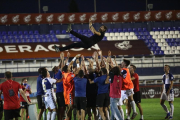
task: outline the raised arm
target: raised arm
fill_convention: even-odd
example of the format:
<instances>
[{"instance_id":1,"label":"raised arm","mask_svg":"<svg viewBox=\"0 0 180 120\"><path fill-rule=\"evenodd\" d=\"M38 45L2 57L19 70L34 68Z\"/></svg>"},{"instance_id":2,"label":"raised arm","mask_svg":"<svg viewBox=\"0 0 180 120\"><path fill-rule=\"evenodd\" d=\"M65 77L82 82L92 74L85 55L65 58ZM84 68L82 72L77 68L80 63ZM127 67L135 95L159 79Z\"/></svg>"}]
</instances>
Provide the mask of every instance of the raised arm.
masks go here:
<instances>
[{"instance_id":1,"label":"raised arm","mask_svg":"<svg viewBox=\"0 0 180 120\"><path fill-rule=\"evenodd\" d=\"M61 60L61 71L64 66L64 52L61 52L60 56Z\"/></svg>"},{"instance_id":2,"label":"raised arm","mask_svg":"<svg viewBox=\"0 0 180 120\"><path fill-rule=\"evenodd\" d=\"M90 79L88 79L90 84L93 84L95 82Z\"/></svg>"},{"instance_id":3,"label":"raised arm","mask_svg":"<svg viewBox=\"0 0 180 120\"><path fill-rule=\"evenodd\" d=\"M104 59L103 58L102 51L100 50L98 50L98 53L100 57L101 61L101 67L104 67L105 65Z\"/></svg>"},{"instance_id":4,"label":"raised arm","mask_svg":"<svg viewBox=\"0 0 180 120\"><path fill-rule=\"evenodd\" d=\"M68 65L69 57L70 57L70 53L68 51L67 56L67 57L65 61L65 65Z\"/></svg>"},{"instance_id":5,"label":"raised arm","mask_svg":"<svg viewBox=\"0 0 180 120\"><path fill-rule=\"evenodd\" d=\"M94 27L92 25L92 21L90 17L89 22L89 28L92 32L92 33L97 35L100 36L101 36L101 33L96 31Z\"/></svg>"},{"instance_id":6,"label":"raised arm","mask_svg":"<svg viewBox=\"0 0 180 120\"><path fill-rule=\"evenodd\" d=\"M81 54L77 54L72 60L68 66L70 70L71 65L73 64L77 57L78 58L79 58Z\"/></svg>"},{"instance_id":7,"label":"raised arm","mask_svg":"<svg viewBox=\"0 0 180 120\"><path fill-rule=\"evenodd\" d=\"M116 55L114 55L114 61L116 66L118 66L117 62L116 61Z\"/></svg>"},{"instance_id":8,"label":"raised arm","mask_svg":"<svg viewBox=\"0 0 180 120\"><path fill-rule=\"evenodd\" d=\"M84 57L82 54L81 59L81 63L83 67L85 74L88 74L88 72L85 64Z\"/></svg>"}]
</instances>

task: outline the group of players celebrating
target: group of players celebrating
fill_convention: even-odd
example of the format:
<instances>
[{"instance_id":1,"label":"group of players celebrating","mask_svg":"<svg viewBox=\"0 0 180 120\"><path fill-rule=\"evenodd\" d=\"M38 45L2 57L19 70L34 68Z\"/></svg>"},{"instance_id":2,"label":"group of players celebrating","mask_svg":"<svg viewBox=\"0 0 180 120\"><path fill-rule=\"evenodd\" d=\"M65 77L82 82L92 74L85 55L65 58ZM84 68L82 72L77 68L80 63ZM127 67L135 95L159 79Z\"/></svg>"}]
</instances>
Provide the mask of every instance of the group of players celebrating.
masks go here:
<instances>
[{"instance_id":1,"label":"group of players celebrating","mask_svg":"<svg viewBox=\"0 0 180 120\"><path fill-rule=\"evenodd\" d=\"M138 75L139 74L135 73L136 67L135 65L131 65L129 60L124 59L122 63L118 65L115 58L112 61L111 55L111 51L108 52L108 58L103 57L101 50L94 52L92 56L93 60L88 58L89 64L86 68L84 56L79 54L74 57L70 63L69 62L70 52L67 53L67 57L64 61L64 54L65 53L61 52L60 57L60 61L59 66L55 66L52 70L54 74L54 78L51 78L49 73L46 68L39 68L39 76L37 82L37 96L39 108L41 109L39 117L40 120L43 110L43 105L42 98L45 104L45 109L48 109L47 118L49 120L54 120L57 113L58 120L63 120L65 109L66 111L66 120L71 120L72 110L75 109L77 114L77 118L83 120L85 119L86 114L88 114L88 119L92 119L92 115L95 120L98 119L97 115L97 111L99 112L102 119L105 120L109 120L111 117L111 120L117 119L118 120L124 120L124 113L122 107L123 104L127 104L127 120L131 119L130 118L131 107L133 111L131 118L132 120L137 116L136 107L135 103L139 109L141 116L140 120L143 120L143 114L141 106L141 98L139 88L139 80ZM55 96L53 88L53 84L56 84L56 96ZM93 68L93 65L94 61L97 67ZM109 113L111 109L111 115L109 119ZM55 106L57 101L58 106L59 107ZM100 56L100 62L98 57ZM73 64L75 61L76 65ZM130 65L130 68L126 68L129 66Z\"/></svg>"}]
</instances>

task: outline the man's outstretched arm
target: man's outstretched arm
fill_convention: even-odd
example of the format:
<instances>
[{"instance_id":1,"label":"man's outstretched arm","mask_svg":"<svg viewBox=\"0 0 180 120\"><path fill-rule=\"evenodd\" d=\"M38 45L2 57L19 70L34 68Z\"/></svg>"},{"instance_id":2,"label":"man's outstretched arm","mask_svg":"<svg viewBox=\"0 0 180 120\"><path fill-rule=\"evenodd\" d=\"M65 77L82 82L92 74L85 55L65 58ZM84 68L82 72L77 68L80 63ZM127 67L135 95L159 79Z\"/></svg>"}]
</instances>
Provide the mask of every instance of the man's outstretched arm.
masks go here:
<instances>
[{"instance_id":1,"label":"man's outstretched arm","mask_svg":"<svg viewBox=\"0 0 180 120\"><path fill-rule=\"evenodd\" d=\"M90 17L89 22L89 27L93 34L98 34L96 35L101 36L101 33L96 31L94 27L92 25L92 21Z\"/></svg>"}]
</instances>

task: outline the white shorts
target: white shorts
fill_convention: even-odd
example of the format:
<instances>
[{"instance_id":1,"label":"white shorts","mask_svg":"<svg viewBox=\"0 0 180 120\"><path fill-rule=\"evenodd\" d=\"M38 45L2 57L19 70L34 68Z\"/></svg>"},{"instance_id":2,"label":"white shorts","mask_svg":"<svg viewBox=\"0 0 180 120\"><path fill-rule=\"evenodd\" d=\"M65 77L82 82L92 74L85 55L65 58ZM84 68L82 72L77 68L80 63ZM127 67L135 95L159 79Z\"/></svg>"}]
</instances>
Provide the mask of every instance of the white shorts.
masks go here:
<instances>
[{"instance_id":1,"label":"white shorts","mask_svg":"<svg viewBox=\"0 0 180 120\"><path fill-rule=\"evenodd\" d=\"M134 93L133 89L129 89L131 90L126 90L125 94L129 97L130 96L134 94Z\"/></svg>"},{"instance_id":2,"label":"white shorts","mask_svg":"<svg viewBox=\"0 0 180 120\"><path fill-rule=\"evenodd\" d=\"M168 97L166 94L166 93L163 92L160 99L170 101L174 101L174 93L169 93Z\"/></svg>"},{"instance_id":3,"label":"white shorts","mask_svg":"<svg viewBox=\"0 0 180 120\"><path fill-rule=\"evenodd\" d=\"M54 96L53 96L50 94L46 96L45 99L44 104L45 102L46 109L50 108L51 110L56 108L56 102L54 98Z\"/></svg>"},{"instance_id":4,"label":"white shorts","mask_svg":"<svg viewBox=\"0 0 180 120\"><path fill-rule=\"evenodd\" d=\"M121 98L120 98L118 103L116 104L119 106L123 105L123 101L129 98L128 97L125 93L127 91L125 90L121 90Z\"/></svg>"}]
</instances>

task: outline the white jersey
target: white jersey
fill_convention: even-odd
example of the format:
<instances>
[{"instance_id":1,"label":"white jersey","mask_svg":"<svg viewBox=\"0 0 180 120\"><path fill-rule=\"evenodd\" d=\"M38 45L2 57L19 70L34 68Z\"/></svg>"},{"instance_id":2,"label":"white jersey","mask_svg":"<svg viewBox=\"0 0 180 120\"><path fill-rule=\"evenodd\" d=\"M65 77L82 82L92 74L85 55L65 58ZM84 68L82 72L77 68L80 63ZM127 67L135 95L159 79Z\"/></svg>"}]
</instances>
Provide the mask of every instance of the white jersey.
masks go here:
<instances>
[{"instance_id":1,"label":"white jersey","mask_svg":"<svg viewBox=\"0 0 180 120\"><path fill-rule=\"evenodd\" d=\"M42 84L45 95L44 100L46 106L46 110L47 108L54 109L56 108L55 98L55 95L53 87L53 84L56 83L56 80L51 78L46 78L42 80Z\"/></svg>"}]
</instances>

